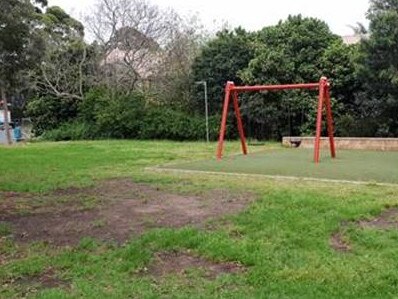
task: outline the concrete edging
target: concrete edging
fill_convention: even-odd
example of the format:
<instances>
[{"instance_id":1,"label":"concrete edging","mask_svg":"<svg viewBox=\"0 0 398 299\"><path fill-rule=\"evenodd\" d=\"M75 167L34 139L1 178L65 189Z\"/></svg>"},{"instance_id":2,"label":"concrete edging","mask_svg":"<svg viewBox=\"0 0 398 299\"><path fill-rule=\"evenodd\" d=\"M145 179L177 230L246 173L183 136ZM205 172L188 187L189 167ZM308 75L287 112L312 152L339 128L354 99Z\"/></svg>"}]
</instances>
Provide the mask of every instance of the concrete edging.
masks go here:
<instances>
[{"instance_id":1,"label":"concrete edging","mask_svg":"<svg viewBox=\"0 0 398 299\"><path fill-rule=\"evenodd\" d=\"M398 151L398 138L377 138L355 137L335 137L335 141L336 149L372 150L385 151ZM305 148L314 148L315 137L289 137L283 137L282 144L291 147L290 140L301 140L301 144L300 147ZM329 137L321 137L321 148L329 148Z\"/></svg>"},{"instance_id":2,"label":"concrete edging","mask_svg":"<svg viewBox=\"0 0 398 299\"><path fill-rule=\"evenodd\" d=\"M256 174L235 173L229 172L206 171L196 170L190 170L174 168L148 167L146 167L145 170L150 171L161 173L170 173L193 174L221 175L228 176L241 177L264 178L262 179L282 180L298 181L315 182L331 183L340 184L363 185L377 186L394 187L398 187L398 184L390 183L386 183L371 181L362 181L344 180L306 177L274 175Z\"/></svg>"}]
</instances>

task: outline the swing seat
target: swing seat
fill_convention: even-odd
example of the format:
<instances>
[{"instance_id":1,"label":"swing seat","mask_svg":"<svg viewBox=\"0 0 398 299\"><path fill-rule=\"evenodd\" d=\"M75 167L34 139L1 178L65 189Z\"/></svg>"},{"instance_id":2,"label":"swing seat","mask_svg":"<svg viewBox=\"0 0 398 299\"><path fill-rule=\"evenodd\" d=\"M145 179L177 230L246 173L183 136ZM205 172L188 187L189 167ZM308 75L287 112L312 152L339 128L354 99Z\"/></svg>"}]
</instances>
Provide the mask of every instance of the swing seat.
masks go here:
<instances>
[{"instance_id":1,"label":"swing seat","mask_svg":"<svg viewBox=\"0 0 398 299\"><path fill-rule=\"evenodd\" d=\"M290 141L291 147L297 148L300 147L302 140L301 142L301 138L291 138Z\"/></svg>"}]
</instances>

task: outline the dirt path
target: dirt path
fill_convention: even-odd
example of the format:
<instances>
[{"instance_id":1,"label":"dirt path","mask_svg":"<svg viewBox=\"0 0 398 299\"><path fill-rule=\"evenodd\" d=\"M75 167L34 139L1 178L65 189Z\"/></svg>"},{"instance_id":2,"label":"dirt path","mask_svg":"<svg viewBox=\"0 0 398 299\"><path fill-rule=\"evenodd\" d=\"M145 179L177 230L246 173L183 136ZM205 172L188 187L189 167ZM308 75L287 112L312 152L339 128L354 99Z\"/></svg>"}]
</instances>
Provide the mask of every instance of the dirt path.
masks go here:
<instances>
[{"instance_id":1,"label":"dirt path","mask_svg":"<svg viewBox=\"0 0 398 299\"><path fill-rule=\"evenodd\" d=\"M14 240L21 242L44 241L57 245L75 245L84 237L92 237L100 240L124 242L134 235L138 235L151 228L171 227L175 228L189 225L200 226L207 220L242 211L253 198L249 193L243 193L229 192L225 190L215 190L208 192L202 196L186 196L165 192L148 185L135 183L128 179L114 179L100 182L96 187L79 189L73 188L56 191L50 194L40 196L28 194L8 193L2 193L0 222L10 225Z\"/></svg>"}]
</instances>

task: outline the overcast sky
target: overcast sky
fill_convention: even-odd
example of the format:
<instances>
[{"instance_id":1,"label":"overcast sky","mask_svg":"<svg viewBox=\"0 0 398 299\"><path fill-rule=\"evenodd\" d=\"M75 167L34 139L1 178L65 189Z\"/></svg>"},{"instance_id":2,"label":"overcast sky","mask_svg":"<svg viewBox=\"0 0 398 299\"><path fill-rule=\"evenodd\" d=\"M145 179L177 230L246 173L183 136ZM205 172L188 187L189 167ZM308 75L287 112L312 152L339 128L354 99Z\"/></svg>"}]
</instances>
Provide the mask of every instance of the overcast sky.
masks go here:
<instances>
[{"instance_id":1,"label":"overcast sky","mask_svg":"<svg viewBox=\"0 0 398 299\"><path fill-rule=\"evenodd\" d=\"M327 22L333 32L342 35L348 35L352 34L352 30L348 25L356 25L357 21L367 25L365 14L369 5L368 0L332 0L328 1L310 0L253 0L239 1L239 4L234 4L235 1L227 0L152 0L151 2L163 7L170 7L174 9L182 15L198 13L204 25L210 29L218 28L221 24L227 22L231 27L241 26L249 30L256 30L266 26L276 24L280 19L284 19L290 14L301 14L305 16L316 17ZM49 5L56 5L60 6L77 18L81 20L81 16L89 12L91 7L95 2L101 0L49 0Z\"/></svg>"}]
</instances>

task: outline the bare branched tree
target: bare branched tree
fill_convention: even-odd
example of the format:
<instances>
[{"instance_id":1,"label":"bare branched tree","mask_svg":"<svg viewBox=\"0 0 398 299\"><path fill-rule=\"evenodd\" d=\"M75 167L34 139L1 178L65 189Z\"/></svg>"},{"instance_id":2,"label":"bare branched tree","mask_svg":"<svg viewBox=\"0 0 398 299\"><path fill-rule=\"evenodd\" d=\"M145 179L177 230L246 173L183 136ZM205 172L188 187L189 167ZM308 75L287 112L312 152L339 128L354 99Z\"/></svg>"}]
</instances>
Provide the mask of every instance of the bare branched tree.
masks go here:
<instances>
[{"instance_id":1,"label":"bare branched tree","mask_svg":"<svg viewBox=\"0 0 398 299\"><path fill-rule=\"evenodd\" d=\"M163 55L155 76L156 80L155 88L158 93L162 94L161 101L168 105L172 104L184 109L187 108L191 99L194 85L192 81L192 65L196 56L198 55L201 45L204 43L206 34L197 16L191 16L184 19L180 19L179 25L173 27L171 37L164 48Z\"/></svg>"},{"instance_id":2,"label":"bare branched tree","mask_svg":"<svg viewBox=\"0 0 398 299\"><path fill-rule=\"evenodd\" d=\"M35 80L36 89L46 94L50 94L59 98L67 98L79 100L83 99L84 94L83 87L84 77L83 68L87 55L86 45L82 44L79 48L60 51L59 49L53 52L48 52L40 67L41 76L32 76Z\"/></svg>"},{"instance_id":3,"label":"bare branched tree","mask_svg":"<svg viewBox=\"0 0 398 299\"><path fill-rule=\"evenodd\" d=\"M83 87L85 76L83 69L87 56L87 47L84 41L84 29L82 24L68 15L60 7L49 7L44 15L42 21L44 26L40 28L45 45L45 49L39 68L28 71L30 81L35 89L40 93L50 95L59 98L64 98L76 100L82 100L84 91Z\"/></svg>"},{"instance_id":4,"label":"bare branched tree","mask_svg":"<svg viewBox=\"0 0 398 299\"><path fill-rule=\"evenodd\" d=\"M170 10L165 11L156 6L151 4L145 0L97 0L99 1L90 15L86 16L86 22L88 27L95 39L103 49L103 58L102 63L105 82L117 88L123 87L127 89L134 89L139 82L152 76L162 56L163 48L167 43L170 38L179 18L176 13Z\"/></svg>"}]
</instances>

